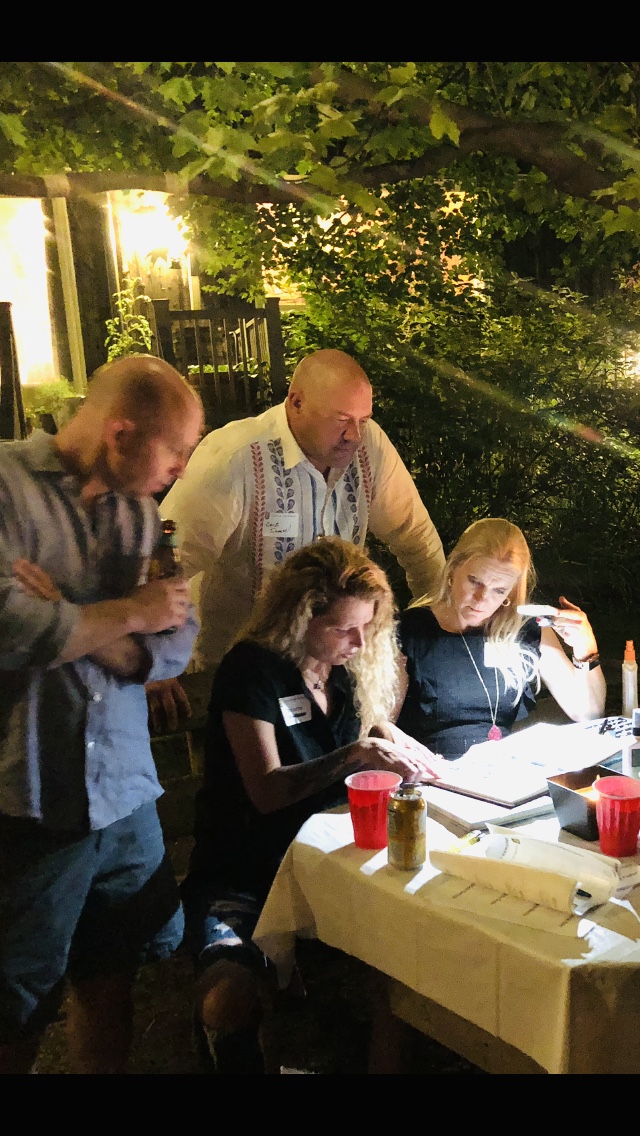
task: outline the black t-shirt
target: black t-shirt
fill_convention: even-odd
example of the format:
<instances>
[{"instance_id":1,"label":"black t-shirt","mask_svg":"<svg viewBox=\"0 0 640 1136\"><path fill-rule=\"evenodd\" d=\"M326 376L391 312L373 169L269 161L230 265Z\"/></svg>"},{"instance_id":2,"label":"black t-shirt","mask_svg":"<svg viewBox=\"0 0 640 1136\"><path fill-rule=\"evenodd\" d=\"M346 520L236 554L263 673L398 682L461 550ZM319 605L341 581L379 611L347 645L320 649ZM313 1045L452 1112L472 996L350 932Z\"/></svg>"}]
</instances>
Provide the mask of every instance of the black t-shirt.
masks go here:
<instances>
[{"instance_id":1,"label":"black t-shirt","mask_svg":"<svg viewBox=\"0 0 640 1136\"><path fill-rule=\"evenodd\" d=\"M311 761L357 740L361 728L354 707L349 676L342 666L331 669L334 709L330 718L324 715L307 689L296 665L264 647L245 641L234 646L223 659L214 679L210 703L205 759L204 785L196 800L195 846L190 868L221 883L266 895L285 851L302 824L314 813L346 801L346 789L342 778L333 786L276 812L262 815L251 803L243 785L221 720L226 710L273 724L281 764L286 766Z\"/></svg>"},{"instance_id":2,"label":"black t-shirt","mask_svg":"<svg viewBox=\"0 0 640 1136\"><path fill-rule=\"evenodd\" d=\"M472 745L486 740L492 721L488 698L467 651L461 635L443 630L429 607L409 609L401 615L400 634L403 653L407 656L408 690L397 724L404 731L447 758L460 757ZM535 706L535 695L530 684L525 685L522 698L514 703L515 690L506 691L503 677L498 670L498 707L496 721L504 736L509 733L515 721L525 717ZM485 637L482 629L469 629L464 636L487 689L492 707L496 705L496 672L494 666L484 666ZM539 657L541 630L534 620L528 620L523 627L518 643Z\"/></svg>"}]
</instances>

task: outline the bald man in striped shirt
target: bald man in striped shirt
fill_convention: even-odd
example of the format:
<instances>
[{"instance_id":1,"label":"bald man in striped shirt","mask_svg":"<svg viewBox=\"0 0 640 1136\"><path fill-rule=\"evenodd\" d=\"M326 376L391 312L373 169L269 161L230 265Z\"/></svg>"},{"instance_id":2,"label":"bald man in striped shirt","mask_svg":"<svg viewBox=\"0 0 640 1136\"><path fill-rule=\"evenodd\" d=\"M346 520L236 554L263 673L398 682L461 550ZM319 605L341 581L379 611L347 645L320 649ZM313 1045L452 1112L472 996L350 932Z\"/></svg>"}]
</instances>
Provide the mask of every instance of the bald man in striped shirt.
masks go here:
<instances>
[{"instance_id":1,"label":"bald man in striped shirt","mask_svg":"<svg viewBox=\"0 0 640 1136\"><path fill-rule=\"evenodd\" d=\"M159 537L159 515L152 496L182 474L202 431L201 403L179 374L160 359L133 356L103 367L91 381L87 400L74 419L53 437L37 432L27 441L0 445L0 811L0 1073L30 1072L44 1027L58 1009L64 977L70 982L68 1021L72 1073L125 1073L131 1029L131 989L136 967L146 951L158 957L168 953L180 942L183 920L155 809L160 790L150 749L144 682L179 675L190 655L196 631L186 583L180 579L146 582L146 565Z\"/></svg>"}]
</instances>

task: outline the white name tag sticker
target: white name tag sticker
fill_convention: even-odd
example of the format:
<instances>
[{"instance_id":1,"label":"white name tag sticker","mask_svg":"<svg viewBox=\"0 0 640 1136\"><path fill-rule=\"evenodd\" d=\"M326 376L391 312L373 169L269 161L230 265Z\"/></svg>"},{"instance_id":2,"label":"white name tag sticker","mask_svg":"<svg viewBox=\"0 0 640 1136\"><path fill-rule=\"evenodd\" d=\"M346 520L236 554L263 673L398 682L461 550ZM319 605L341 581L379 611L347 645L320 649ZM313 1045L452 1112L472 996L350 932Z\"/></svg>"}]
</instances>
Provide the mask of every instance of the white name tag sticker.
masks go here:
<instances>
[{"instance_id":1,"label":"white name tag sticker","mask_svg":"<svg viewBox=\"0 0 640 1136\"><path fill-rule=\"evenodd\" d=\"M263 535L277 537L297 537L299 529L299 513L286 513L266 512L263 526Z\"/></svg>"},{"instance_id":2,"label":"white name tag sticker","mask_svg":"<svg viewBox=\"0 0 640 1136\"><path fill-rule=\"evenodd\" d=\"M311 704L309 699L303 694L299 694L291 696L280 698L279 702L285 725L292 726L311 720Z\"/></svg>"},{"instance_id":3,"label":"white name tag sticker","mask_svg":"<svg viewBox=\"0 0 640 1136\"><path fill-rule=\"evenodd\" d=\"M489 668L497 666L498 660L498 654L494 645L488 642L484 643L484 666Z\"/></svg>"}]
</instances>

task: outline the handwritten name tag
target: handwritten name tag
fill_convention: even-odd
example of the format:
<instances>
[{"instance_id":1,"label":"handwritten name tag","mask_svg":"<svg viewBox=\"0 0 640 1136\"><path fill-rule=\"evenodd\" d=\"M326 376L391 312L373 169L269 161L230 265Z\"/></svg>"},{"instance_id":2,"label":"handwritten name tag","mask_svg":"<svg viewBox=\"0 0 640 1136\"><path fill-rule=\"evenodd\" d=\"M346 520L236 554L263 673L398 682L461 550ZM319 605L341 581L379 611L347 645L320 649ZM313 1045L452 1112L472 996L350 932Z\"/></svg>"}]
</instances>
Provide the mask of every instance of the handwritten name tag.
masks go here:
<instances>
[{"instance_id":1,"label":"handwritten name tag","mask_svg":"<svg viewBox=\"0 0 640 1136\"><path fill-rule=\"evenodd\" d=\"M517 643L513 645L508 655L503 652L499 653L493 644L487 642L484 646L484 666L490 668L505 665L505 662L517 670L520 664L520 649Z\"/></svg>"},{"instance_id":2,"label":"handwritten name tag","mask_svg":"<svg viewBox=\"0 0 640 1136\"><path fill-rule=\"evenodd\" d=\"M299 529L299 513L284 513L266 512L263 526L263 536L286 537L297 537Z\"/></svg>"},{"instance_id":3,"label":"handwritten name tag","mask_svg":"<svg viewBox=\"0 0 640 1136\"><path fill-rule=\"evenodd\" d=\"M309 699L303 694L299 694L291 696L280 698L279 702L285 725L292 726L311 720L311 705Z\"/></svg>"}]
</instances>

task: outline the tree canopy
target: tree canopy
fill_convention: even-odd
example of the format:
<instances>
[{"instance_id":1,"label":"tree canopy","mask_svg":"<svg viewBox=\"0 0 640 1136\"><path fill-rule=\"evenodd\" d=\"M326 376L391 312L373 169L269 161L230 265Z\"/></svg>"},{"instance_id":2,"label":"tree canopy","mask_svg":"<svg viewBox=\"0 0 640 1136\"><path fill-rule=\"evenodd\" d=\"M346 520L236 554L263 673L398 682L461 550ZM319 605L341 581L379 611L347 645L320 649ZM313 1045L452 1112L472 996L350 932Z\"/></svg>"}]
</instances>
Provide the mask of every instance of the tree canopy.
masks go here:
<instances>
[{"instance_id":1,"label":"tree canopy","mask_svg":"<svg viewBox=\"0 0 640 1136\"><path fill-rule=\"evenodd\" d=\"M640 63L580 62L489 63L475 62L118 62L114 63L4 63L0 80L0 169L15 181L0 177L0 192L15 192L34 175L68 175L67 192L140 184L141 178L163 189L162 174L175 176L169 183L238 203L308 201L315 211L331 210L337 197L365 211L376 212L382 186L439 175L470 154L512 159L521 170L538 170L541 186L599 204L606 230L639 229L638 111Z\"/></svg>"}]
</instances>

